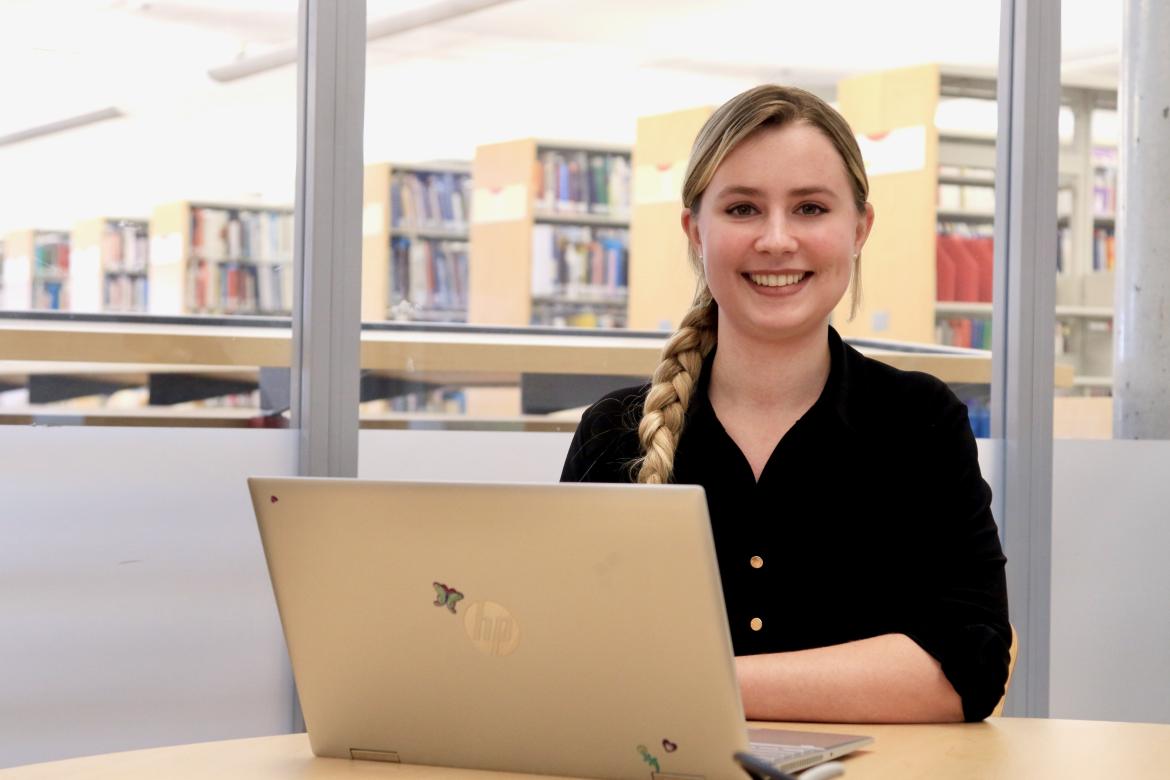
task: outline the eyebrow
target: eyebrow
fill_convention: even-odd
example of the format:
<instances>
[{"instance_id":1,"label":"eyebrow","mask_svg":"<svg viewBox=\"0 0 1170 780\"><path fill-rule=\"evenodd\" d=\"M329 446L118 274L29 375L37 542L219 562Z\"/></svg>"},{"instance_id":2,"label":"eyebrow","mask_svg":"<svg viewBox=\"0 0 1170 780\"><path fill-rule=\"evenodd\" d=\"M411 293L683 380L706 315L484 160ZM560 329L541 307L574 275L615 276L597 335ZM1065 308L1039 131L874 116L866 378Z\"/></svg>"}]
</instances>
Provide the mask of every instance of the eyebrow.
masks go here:
<instances>
[{"instance_id":1,"label":"eyebrow","mask_svg":"<svg viewBox=\"0 0 1170 780\"><path fill-rule=\"evenodd\" d=\"M833 192L828 188L820 186L810 186L792 189L787 192L788 197L807 197L815 195L826 195L831 197L835 197ZM718 197L725 197L733 195L739 195L751 197L757 197L763 194L762 191L757 188L746 186L731 186L725 188L719 192Z\"/></svg>"}]
</instances>

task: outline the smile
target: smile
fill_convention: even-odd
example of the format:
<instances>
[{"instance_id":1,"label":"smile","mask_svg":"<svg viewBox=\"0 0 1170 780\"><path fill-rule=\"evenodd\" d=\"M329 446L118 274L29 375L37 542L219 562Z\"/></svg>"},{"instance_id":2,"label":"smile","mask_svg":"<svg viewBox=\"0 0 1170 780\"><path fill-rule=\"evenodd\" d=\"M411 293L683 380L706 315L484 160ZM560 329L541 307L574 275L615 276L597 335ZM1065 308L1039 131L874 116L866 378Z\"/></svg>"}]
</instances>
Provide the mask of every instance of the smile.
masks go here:
<instances>
[{"instance_id":1,"label":"smile","mask_svg":"<svg viewBox=\"0 0 1170 780\"><path fill-rule=\"evenodd\" d=\"M746 273L742 275L757 285L767 287L785 287L797 284L811 275L811 272L796 272L792 273L770 274L750 274Z\"/></svg>"}]
</instances>

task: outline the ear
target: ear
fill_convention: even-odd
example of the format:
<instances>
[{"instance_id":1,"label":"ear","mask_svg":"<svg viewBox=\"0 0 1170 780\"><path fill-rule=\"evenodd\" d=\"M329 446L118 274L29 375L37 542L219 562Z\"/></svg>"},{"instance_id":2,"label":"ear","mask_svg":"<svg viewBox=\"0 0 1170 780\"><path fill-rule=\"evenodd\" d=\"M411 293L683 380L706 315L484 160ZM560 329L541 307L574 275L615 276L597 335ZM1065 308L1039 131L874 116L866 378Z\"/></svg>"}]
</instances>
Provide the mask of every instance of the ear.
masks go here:
<instances>
[{"instance_id":1,"label":"ear","mask_svg":"<svg viewBox=\"0 0 1170 780\"><path fill-rule=\"evenodd\" d=\"M875 213L872 204L866 202L864 213L858 215L858 218L855 235L854 252L859 255L871 232L875 217Z\"/></svg>"},{"instance_id":2,"label":"ear","mask_svg":"<svg viewBox=\"0 0 1170 780\"><path fill-rule=\"evenodd\" d=\"M683 208L681 214L681 226L696 254L702 257L702 248L697 221L697 214L693 212L690 208Z\"/></svg>"}]
</instances>

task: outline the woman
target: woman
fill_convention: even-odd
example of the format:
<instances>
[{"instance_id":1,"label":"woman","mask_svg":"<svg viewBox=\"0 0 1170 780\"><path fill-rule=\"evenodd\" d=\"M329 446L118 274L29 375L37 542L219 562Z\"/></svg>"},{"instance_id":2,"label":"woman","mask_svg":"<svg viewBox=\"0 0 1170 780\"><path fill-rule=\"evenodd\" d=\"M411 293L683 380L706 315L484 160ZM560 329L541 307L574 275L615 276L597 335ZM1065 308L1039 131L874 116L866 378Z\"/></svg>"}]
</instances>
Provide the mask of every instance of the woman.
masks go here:
<instances>
[{"instance_id":1,"label":"woman","mask_svg":"<svg viewBox=\"0 0 1170 780\"><path fill-rule=\"evenodd\" d=\"M688 483L705 487L746 715L751 719L892 722L981 720L991 712L1005 690L1010 639L1003 556L965 407L941 381L925 374L895 370L844 345L828 319L853 280L852 309L858 308L858 264L874 218L859 148L845 120L819 98L801 90L768 85L741 94L714 112L696 139L684 184L682 222L699 282L694 304L666 346L651 385L613 392L587 410L571 444L561 481Z\"/></svg>"}]
</instances>

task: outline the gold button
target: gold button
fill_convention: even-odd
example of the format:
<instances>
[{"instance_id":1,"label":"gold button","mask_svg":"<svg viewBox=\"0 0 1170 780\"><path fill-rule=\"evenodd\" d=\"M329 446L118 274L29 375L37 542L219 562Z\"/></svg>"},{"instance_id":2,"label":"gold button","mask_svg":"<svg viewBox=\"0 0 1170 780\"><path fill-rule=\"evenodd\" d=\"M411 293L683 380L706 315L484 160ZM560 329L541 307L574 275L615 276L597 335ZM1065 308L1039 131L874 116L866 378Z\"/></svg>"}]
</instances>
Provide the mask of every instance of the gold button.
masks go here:
<instances>
[{"instance_id":1,"label":"gold button","mask_svg":"<svg viewBox=\"0 0 1170 780\"><path fill-rule=\"evenodd\" d=\"M753 618L750 622L751 629L754 631L760 631L762 628L763 622L759 617Z\"/></svg>"},{"instance_id":2,"label":"gold button","mask_svg":"<svg viewBox=\"0 0 1170 780\"><path fill-rule=\"evenodd\" d=\"M750 562L751 567L757 569L762 568L764 563L763 558L757 555L751 557Z\"/></svg>"}]
</instances>

